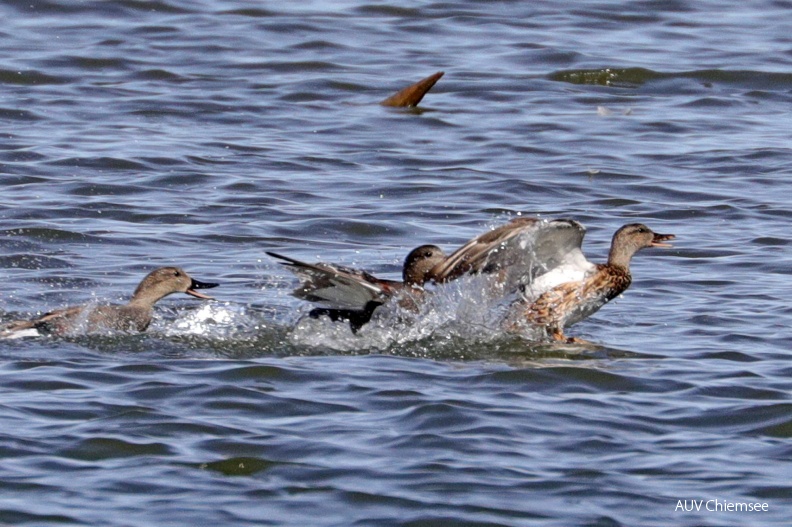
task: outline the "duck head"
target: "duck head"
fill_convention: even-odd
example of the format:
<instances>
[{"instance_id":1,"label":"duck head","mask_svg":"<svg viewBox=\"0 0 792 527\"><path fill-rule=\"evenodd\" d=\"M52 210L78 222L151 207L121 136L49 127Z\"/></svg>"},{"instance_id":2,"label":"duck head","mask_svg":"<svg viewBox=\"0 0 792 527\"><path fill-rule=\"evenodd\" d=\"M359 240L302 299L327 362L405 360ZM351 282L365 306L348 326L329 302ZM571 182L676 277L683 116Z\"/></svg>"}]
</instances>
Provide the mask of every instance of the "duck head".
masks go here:
<instances>
[{"instance_id":1,"label":"duck head","mask_svg":"<svg viewBox=\"0 0 792 527\"><path fill-rule=\"evenodd\" d=\"M625 267L629 267L629 263L633 255L638 251L647 247L661 247L665 248L672 247L672 245L664 242L674 239L676 235L670 234L659 234L654 232L645 225L636 223L636 224L626 224L614 233L609 256L608 263L612 265L619 265Z\"/></svg>"},{"instance_id":2,"label":"duck head","mask_svg":"<svg viewBox=\"0 0 792 527\"><path fill-rule=\"evenodd\" d=\"M446 256L442 249L433 245L423 245L416 248L409 253L405 259L403 270L403 280L406 284L420 286L424 284L432 278L430 271L438 264L445 260Z\"/></svg>"},{"instance_id":3,"label":"duck head","mask_svg":"<svg viewBox=\"0 0 792 527\"><path fill-rule=\"evenodd\" d=\"M134 293L131 302L144 302L152 305L159 300L168 295L181 292L202 299L211 299L213 298L198 292L197 289L205 289L217 287L218 283L206 283L193 279L182 269L178 267L164 267L155 270L148 274L140 283Z\"/></svg>"}]
</instances>

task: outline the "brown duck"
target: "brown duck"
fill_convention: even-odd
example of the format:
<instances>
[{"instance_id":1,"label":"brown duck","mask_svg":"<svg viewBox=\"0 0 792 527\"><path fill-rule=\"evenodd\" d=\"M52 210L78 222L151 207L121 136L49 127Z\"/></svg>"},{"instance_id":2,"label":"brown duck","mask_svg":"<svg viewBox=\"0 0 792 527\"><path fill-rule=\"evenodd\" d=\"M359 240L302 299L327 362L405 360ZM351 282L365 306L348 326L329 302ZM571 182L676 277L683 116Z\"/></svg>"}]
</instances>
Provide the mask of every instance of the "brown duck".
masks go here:
<instances>
[{"instance_id":1,"label":"brown duck","mask_svg":"<svg viewBox=\"0 0 792 527\"><path fill-rule=\"evenodd\" d=\"M11 322L0 330L0 338L11 338L44 334L65 335L78 331L88 333L104 331L144 332L151 322L154 304L166 296L175 293L185 293L201 299L212 299L196 290L215 287L219 284L200 282L190 277L183 269L176 267L164 267L149 273L139 284L129 302L123 305L75 306L50 312L34 320Z\"/></svg>"},{"instance_id":2,"label":"brown duck","mask_svg":"<svg viewBox=\"0 0 792 527\"><path fill-rule=\"evenodd\" d=\"M631 284L630 262L635 253L646 247L671 247L666 241L674 239L675 235L655 233L643 224L628 224L620 228L613 236L607 264L593 264L584 257L580 248L585 230L582 225L576 242L558 247L568 255L564 261L523 284L521 297L512 307L505 327L511 331L519 331L527 326L543 328L552 340L568 342L585 342L576 338L567 338L564 334L565 328L592 315L608 302L626 290Z\"/></svg>"},{"instance_id":3,"label":"brown duck","mask_svg":"<svg viewBox=\"0 0 792 527\"><path fill-rule=\"evenodd\" d=\"M538 219L520 217L472 239L447 257L441 248L433 245L423 245L410 252L403 264L403 281L384 280L364 271L327 263L307 263L272 252L266 253L279 260L300 278L302 284L291 293L298 298L328 306L310 311L311 317L329 316L333 321L341 320L348 321L354 332L368 322L376 309L394 296L399 296L400 307L415 310L423 292L423 286L430 282L444 283L468 274L491 274L497 277L498 294L515 291L524 276L543 272L557 265L567 254L561 252L564 241L579 236L579 224L570 220L543 221Z\"/></svg>"},{"instance_id":4,"label":"brown duck","mask_svg":"<svg viewBox=\"0 0 792 527\"><path fill-rule=\"evenodd\" d=\"M414 305L414 298L423 292L422 286L431 279L430 271L436 264L444 259L445 255L441 248L431 245L422 245L409 253L403 262L402 281L381 279L365 271L328 263L307 263L272 252L266 253L277 259L300 278L302 284L292 292L293 296L312 302L326 304L333 307L313 309L309 315L313 318L327 316L336 321L340 320L349 322L352 331L356 332L369 321L375 309L395 296L401 296L400 301L408 308Z\"/></svg>"}]
</instances>

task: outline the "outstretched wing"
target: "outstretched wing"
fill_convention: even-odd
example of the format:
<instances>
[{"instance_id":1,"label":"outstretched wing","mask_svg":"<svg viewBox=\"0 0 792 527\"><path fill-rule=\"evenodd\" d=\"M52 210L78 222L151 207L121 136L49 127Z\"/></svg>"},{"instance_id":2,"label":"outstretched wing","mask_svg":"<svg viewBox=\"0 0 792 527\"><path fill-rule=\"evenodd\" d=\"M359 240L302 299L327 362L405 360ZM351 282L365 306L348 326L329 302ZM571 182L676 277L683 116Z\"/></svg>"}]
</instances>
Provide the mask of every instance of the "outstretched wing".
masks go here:
<instances>
[{"instance_id":1,"label":"outstretched wing","mask_svg":"<svg viewBox=\"0 0 792 527\"><path fill-rule=\"evenodd\" d=\"M520 217L512 220L470 241L451 254L447 259L432 270L432 274L437 282L445 282L459 277L465 274L495 274L498 281L506 292L513 292L521 285L527 283L563 264L576 252L582 257L580 248L586 229L579 223L573 220L554 220L550 221Z\"/></svg>"},{"instance_id":2,"label":"outstretched wing","mask_svg":"<svg viewBox=\"0 0 792 527\"><path fill-rule=\"evenodd\" d=\"M559 219L544 223L529 240L526 247L531 265L526 282L530 282L535 278L556 269L561 266L572 265L580 265L584 262L588 263L582 252L581 247L586 230L584 226L575 220Z\"/></svg>"},{"instance_id":3,"label":"outstretched wing","mask_svg":"<svg viewBox=\"0 0 792 527\"><path fill-rule=\"evenodd\" d=\"M363 309L371 302L381 303L394 294L401 284L394 281L379 279L364 271L325 263L312 264L304 262L272 252L266 253L277 259L301 280L301 285L292 292L293 296L312 302L324 304L335 308L350 309Z\"/></svg>"},{"instance_id":4,"label":"outstretched wing","mask_svg":"<svg viewBox=\"0 0 792 527\"><path fill-rule=\"evenodd\" d=\"M510 243L526 231L535 229L540 220L529 218L516 218L508 223L485 233L471 240L455 251L442 262L432 269L431 274L437 282L446 282L467 274L473 274L492 271L505 265L505 259L513 257L513 251L506 250Z\"/></svg>"},{"instance_id":5,"label":"outstretched wing","mask_svg":"<svg viewBox=\"0 0 792 527\"><path fill-rule=\"evenodd\" d=\"M588 275L596 270L596 265L587 260L581 249L581 245L585 234L585 228L579 223L573 220L555 220L548 223L547 228L541 230L532 242L531 249L533 260L526 273L520 280L518 284L523 296L529 300L538 298L542 294L555 288L562 284L582 282Z\"/></svg>"}]
</instances>

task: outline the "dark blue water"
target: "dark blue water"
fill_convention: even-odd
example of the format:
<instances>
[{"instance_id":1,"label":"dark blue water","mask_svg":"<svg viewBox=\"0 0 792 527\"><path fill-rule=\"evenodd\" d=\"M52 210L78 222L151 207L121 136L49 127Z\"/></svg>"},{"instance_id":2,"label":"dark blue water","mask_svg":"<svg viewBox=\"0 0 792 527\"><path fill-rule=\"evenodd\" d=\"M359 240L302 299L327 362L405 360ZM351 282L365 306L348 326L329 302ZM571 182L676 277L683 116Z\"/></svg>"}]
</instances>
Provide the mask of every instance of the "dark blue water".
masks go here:
<instances>
[{"instance_id":1,"label":"dark blue water","mask_svg":"<svg viewBox=\"0 0 792 527\"><path fill-rule=\"evenodd\" d=\"M0 322L76 303L125 300L149 269L177 263L201 280L222 282L210 303L174 295L158 304L155 322L146 334L0 340L0 524L128 526L224 525L421 526L784 526L792 513L791 309L792 131L792 3L763 1L708 4L672 1L614 2L371 2L117 1L52 1L0 3ZM303 319L309 308L288 295L297 281L263 253L271 249L297 258L339 262L395 279L406 252L424 242L450 249L518 214L577 219L589 228L583 250L595 261L605 260L611 235L623 223L639 222L678 236L673 250L645 250L634 258L631 290L568 332L598 344L590 348L531 343L472 321L487 319L463 285L440 293L436 310L408 327L375 324L354 336L342 325ZM377 101L440 69L445 75L415 111L380 107ZM767 503L762 512L684 511L679 502Z\"/></svg>"}]
</instances>

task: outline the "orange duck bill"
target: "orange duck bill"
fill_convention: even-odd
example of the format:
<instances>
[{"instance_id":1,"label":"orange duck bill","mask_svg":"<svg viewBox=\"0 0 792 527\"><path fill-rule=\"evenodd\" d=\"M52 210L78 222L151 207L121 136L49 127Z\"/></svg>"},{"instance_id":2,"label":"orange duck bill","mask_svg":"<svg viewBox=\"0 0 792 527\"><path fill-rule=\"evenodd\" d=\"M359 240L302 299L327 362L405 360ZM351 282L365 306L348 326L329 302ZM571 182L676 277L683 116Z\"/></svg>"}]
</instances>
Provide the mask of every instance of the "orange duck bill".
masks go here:
<instances>
[{"instance_id":1,"label":"orange duck bill","mask_svg":"<svg viewBox=\"0 0 792 527\"><path fill-rule=\"evenodd\" d=\"M675 235L671 234L662 234L654 233L654 236L650 246L654 247L658 247L667 248L673 247L673 245L669 243L663 243L667 241L675 239Z\"/></svg>"},{"instance_id":2,"label":"orange duck bill","mask_svg":"<svg viewBox=\"0 0 792 527\"><path fill-rule=\"evenodd\" d=\"M198 298L210 300L215 298L203 294L196 291L196 289L207 289L216 287L220 284L216 283L206 283L202 282L192 279L190 287L184 292L187 294Z\"/></svg>"}]
</instances>

